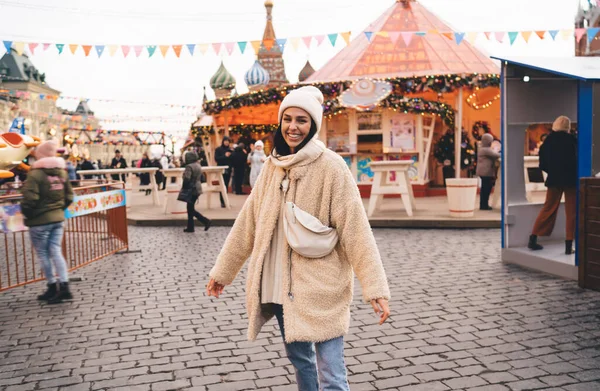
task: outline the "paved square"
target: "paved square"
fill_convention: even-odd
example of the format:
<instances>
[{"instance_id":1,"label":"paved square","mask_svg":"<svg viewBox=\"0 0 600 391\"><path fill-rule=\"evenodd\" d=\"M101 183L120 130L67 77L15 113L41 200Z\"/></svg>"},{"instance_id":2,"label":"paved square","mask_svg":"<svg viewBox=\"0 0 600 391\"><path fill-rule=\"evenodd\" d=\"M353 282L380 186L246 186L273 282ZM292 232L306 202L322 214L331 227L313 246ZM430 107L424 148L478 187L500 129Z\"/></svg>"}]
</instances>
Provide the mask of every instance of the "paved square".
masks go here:
<instances>
[{"instance_id":1,"label":"paved square","mask_svg":"<svg viewBox=\"0 0 600 391\"><path fill-rule=\"evenodd\" d=\"M244 271L221 299L207 298L204 291L207 275L230 228L218 227L185 235L180 228L130 228L131 249L142 249L142 254L114 255L74 272L85 280L72 283L76 301L58 306L41 306L34 298L44 289L43 282L0 293L0 390L246 390L296 390L293 370L287 360L276 324L271 320L255 343L247 342L244 303ZM578 289L577 284L500 263L499 230L374 230L384 262L393 296L391 321L378 327L371 306L362 304L357 283L350 334L346 337L346 358L352 390L533 390L600 390L600 293Z\"/></svg>"}]
</instances>

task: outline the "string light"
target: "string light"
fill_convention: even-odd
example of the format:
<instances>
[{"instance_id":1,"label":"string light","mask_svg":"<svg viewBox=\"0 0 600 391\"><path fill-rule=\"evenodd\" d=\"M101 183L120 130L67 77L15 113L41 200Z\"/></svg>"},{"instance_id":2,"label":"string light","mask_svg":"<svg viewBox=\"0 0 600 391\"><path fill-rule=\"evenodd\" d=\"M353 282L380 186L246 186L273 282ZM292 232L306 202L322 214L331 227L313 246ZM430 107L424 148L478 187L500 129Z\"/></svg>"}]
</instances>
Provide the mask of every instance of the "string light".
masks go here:
<instances>
[{"instance_id":1,"label":"string light","mask_svg":"<svg viewBox=\"0 0 600 391\"><path fill-rule=\"evenodd\" d=\"M494 102L500 98L500 94L495 95L494 97L487 102L483 104L479 104L475 102L477 102L477 95L476 91L473 91L469 96L466 101L467 101L467 104L476 110L486 109L486 108L490 107L493 103ZM480 90L477 86L476 90Z\"/></svg>"}]
</instances>

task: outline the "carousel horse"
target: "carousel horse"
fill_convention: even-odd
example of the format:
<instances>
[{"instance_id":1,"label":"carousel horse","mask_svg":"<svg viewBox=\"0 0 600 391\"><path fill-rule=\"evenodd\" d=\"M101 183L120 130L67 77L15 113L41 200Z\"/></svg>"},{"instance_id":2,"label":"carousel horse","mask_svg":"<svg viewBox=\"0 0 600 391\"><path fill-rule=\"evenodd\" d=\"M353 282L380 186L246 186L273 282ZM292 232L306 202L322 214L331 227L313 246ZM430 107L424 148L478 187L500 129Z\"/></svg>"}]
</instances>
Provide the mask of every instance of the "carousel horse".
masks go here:
<instances>
[{"instance_id":1,"label":"carousel horse","mask_svg":"<svg viewBox=\"0 0 600 391\"><path fill-rule=\"evenodd\" d=\"M23 171L28 172L30 167L22 162L23 160L28 157L33 148L40 144L40 139L36 137L32 136L9 132L7 133L0 134L0 179L9 178L13 177L15 175L9 170L16 169Z\"/></svg>"}]
</instances>

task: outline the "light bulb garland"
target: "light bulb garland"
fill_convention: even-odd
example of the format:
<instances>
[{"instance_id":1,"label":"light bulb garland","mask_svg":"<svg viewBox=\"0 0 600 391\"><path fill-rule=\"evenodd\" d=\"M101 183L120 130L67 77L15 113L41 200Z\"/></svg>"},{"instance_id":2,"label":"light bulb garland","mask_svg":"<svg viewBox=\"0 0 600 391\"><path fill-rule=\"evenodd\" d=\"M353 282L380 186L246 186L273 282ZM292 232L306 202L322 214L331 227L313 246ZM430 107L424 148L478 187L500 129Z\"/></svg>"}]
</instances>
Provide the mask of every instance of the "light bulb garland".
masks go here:
<instances>
[{"instance_id":1,"label":"light bulb garland","mask_svg":"<svg viewBox=\"0 0 600 391\"><path fill-rule=\"evenodd\" d=\"M472 92L466 100L467 104L471 107L477 110L485 109L491 106L494 102L500 98L500 94L499 93L496 95L491 99L485 103L482 104L478 103L477 94L476 90L479 90L478 86L475 91Z\"/></svg>"},{"instance_id":2,"label":"light bulb garland","mask_svg":"<svg viewBox=\"0 0 600 391\"><path fill-rule=\"evenodd\" d=\"M430 91L440 94L452 92L460 88L471 88L469 89L492 87L499 87L500 83L499 76L494 74L485 75L479 74L473 74L465 76L449 74L445 75L434 75L406 78L369 79L373 80L383 80L389 82L393 85L395 94L400 95L420 93ZM304 84L294 84L276 88L272 88L255 91L236 96L217 99L205 102L203 106L204 112L209 115L215 115L227 110L232 110L252 106L274 104L280 103L289 91L306 85ZM319 83L311 83L315 87L319 88L327 99L335 98L344 90L351 86L351 80L341 82Z\"/></svg>"}]
</instances>

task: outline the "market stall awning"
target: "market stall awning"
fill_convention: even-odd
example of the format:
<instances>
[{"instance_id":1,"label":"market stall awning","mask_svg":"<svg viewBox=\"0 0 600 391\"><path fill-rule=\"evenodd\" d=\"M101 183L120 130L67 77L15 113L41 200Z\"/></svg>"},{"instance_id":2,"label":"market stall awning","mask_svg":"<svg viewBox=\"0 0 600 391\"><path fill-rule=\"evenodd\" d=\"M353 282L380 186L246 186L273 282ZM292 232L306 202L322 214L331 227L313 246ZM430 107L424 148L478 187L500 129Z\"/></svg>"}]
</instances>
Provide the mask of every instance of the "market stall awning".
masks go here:
<instances>
[{"instance_id":1,"label":"market stall awning","mask_svg":"<svg viewBox=\"0 0 600 391\"><path fill-rule=\"evenodd\" d=\"M324 66L305 81L305 83L324 82L359 79L364 77L379 78L407 77L446 74L499 74L499 67L489 58L465 40L457 40L451 29L436 16L416 1L403 1L399 0L364 31L371 33L370 41L365 33L361 34ZM418 36L414 33L424 33Z\"/></svg>"},{"instance_id":2,"label":"market stall awning","mask_svg":"<svg viewBox=\"0 0 600 391\"><path fill-rule=\"evenodd\" d=\"M600 80L600 60L596 57L564 57L558 58L536 57L491 57L498 60L507 62L512 64L519 65L545 72L584 80Z\"/></svg>"}]
</instances>

